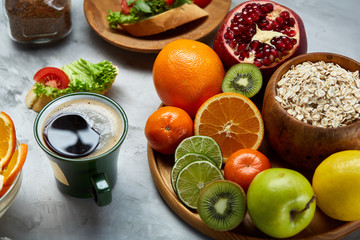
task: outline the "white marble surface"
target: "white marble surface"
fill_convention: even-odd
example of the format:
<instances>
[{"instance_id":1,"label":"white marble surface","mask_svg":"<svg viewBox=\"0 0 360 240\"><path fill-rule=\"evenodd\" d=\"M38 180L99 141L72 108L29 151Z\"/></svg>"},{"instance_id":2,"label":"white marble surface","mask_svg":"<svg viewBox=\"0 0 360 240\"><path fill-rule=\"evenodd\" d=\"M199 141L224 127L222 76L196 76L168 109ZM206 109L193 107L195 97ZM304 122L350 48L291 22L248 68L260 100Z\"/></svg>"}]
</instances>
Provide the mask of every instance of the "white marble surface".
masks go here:
<instances>
[{"instance_id":1,"label":"white marble surface","mask_svg":"<svg viewBox=\"0 0 360 240\"><path fill-rule=\"evenodd\" d=\"M83 13L83 2L79 0L72 0L73 31L65 40L51 46L31 48L16 44L8 37L2 14L0 28L0 110L7 112L15 122L18 140L29 145L28 157L23 169L23 184L13 205L0 220L0 238L23 239L140 239L206 239L208 238L192 228L174 214L161 198L152 180L147 161L146 142L143 131L147 117L159 106L160 102L153 87L151 69L156 55L135 53L114 47L97 36L87 23ZM34 140L32 128L36 113L26 108L24 104L24 97L33 84L32 77L37 70L46 66L61 66L81 58L96 62L106 59L111 61L118 66L120 71L115 83L108 96L116 100L126 111L129 121L128 135L122 147L118 165L119 169L118 181L113 190L113 202L109 206L98 208L92 200L72 198L61 193L57 190L49 162ZM305 0L283 0L279 2L296 11L303 18L308 38L308 52L322 51L338 53L360 61L359 1L355 0L319 0L315 1ZM360 239L360 230L350 235L347 239ZM232 1L232 8L243 1ZM205 42L211 45L213 34Z\"/></svg>"}]
</instances>

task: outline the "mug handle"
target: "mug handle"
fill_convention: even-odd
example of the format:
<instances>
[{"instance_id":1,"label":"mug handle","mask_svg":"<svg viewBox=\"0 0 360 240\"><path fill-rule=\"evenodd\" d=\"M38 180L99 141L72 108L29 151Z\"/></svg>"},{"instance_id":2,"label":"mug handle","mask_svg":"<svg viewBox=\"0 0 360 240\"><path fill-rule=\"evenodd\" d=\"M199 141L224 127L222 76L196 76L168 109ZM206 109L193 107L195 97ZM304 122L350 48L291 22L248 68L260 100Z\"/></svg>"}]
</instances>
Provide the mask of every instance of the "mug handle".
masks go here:
<instances>
[{"instance_id":1,"label":"mug handle","mask_svg":"<svg viewBox=\"0 0 360 240\"><path fill-rule=\"evenodd\" d=\"M105 174L103 173L99 173L99 174L92 176L91 179L93 186L93 187L90 191L93 197L93 198L98 206L104 206L110 204L112 200L111 188L108 180Z\"/></svg>"}]
</instances>

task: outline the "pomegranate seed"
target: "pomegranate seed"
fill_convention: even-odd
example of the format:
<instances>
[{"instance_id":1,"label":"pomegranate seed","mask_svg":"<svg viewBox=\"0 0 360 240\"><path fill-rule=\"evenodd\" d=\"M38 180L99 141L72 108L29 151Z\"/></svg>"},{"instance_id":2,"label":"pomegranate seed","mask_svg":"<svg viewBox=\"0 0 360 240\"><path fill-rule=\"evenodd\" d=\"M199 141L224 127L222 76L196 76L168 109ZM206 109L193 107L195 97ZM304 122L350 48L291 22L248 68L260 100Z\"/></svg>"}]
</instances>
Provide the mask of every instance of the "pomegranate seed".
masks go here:
<instances>
[{"instance_id":1,"label":"pomegranate seed","mask_svg":"<svg viewBox=\"0 0 360 240\"><path fill-rule=\"evenodd\" d=\"M285 43L281 42L278 42L276 46L276 47L279 51L283 51L285 48Z\"/></svg>"},{"instance_id":2,"label":"pomegranate seed","mask_svg":"<svg viewBox=\"0 0 360 240\"><path fill-rule=\"evenodd\" d=\"M294 37L296 35L296 31L294 30L287 30L285 34L290 37Z\"/></svg>"},{"instance_id":3,"label":"pomegranate seed","mask_svg":"<svg viewBox=\"0 0 360 240\"><path fill-rule=\"evenodd\" d=\"M253 50L255 50L262 44L257 40L253 41L250 43L250 49Z\"/></svg>"},{"instance_id":4,"label":"pomegranate seed","mask_svg":"<svg viewBox=\"0 0 360 240\"><path fill-rule=\"evenodd\" d=\"M293 44L292 46L291 42L287 43L285 45L285 50L291 50L293 48Z\"/></svg>"},{"instance_id":5,"label":"pomegranate seed","mask_svg":"<svg viewBox=\"0 0 360 240\"><path fill-rule=\"evenodd\" d=\"M255 59L253 64L257 66L257 67L261 67L262 65L262 60L260 59Z\"/></svg>"},{"instance_id":6,"label":"pomegranate seed","mask_svg":"<svg viewBox=\"0 0 360 240\"><path fill-rule=\"evenodd\" d=\"M284 11L280 13L280 17L284 19L285 20L289 19L290 17L290 13L288 11Z\"/></svg>"},{"instance_id":7,"label":"pomegranate seed","mask_svg":"<svg viewBox=\"0 0 360 240\"><path fill-rule=\"evenodd\" d=\"M256 13L252 13L250 17L251 17L252 21L258 21L259 19L259 15Z\"/></svg>"},{"instance_id":8,"label":"pomegranate seed","mask_svg":"<svg viewBox=\"0 0 360 240\"><path fill-rule=\"evenodd\" d=\"M272 62L268 57L264 57L262 62L264 62L262 63L266 66L268 66L272 64Z\"/></svg>"},{"instance_id":9,"label":"pomegranate seed","mask_svg":"<svg viewBox=\"0 0 360 240\"><path fill-rule=\"evenodd\" d=\"M286 26L286 22L282 27L283 30L291 29L290 28L287 24Z\"/></svg>"},{"instance_id":10,"label":"pomegranate seed","mask_svg":"<svg viewBox=\"0 0 360 240\"><path fill-rule=\"evenodd\" d=\"M245 18L246 23L251 24L253 23L253 21L251 17L251 16Z\"/></svg>"},{"instance_id":11,"label":"pomegranate seed","mask_svg":"<svg viewBox=\"0 0 360 240\"><path fill-rule=\"evenodd\" d=\"M224 37L226 38L224 39L233 40L234 38L234 33L232 31L228 31L229 32L226 32Z\"/></svg>"},{"instance_id":12,"label":"pomegranate seed","mask_svg":"<svg viewBox=\"0 0 360 240\"><path fill-rule=\"evenodd\" d=\"M229 42L229 44L230 48L235 49L237 45L237 44L236 40L233 40Z\"/></svg>"},{"instance_id":13,"label":"pomegranate seed","mask_svg":"<svg viewBox=\"0 0 360 240\"><path fill-rule=\"evenodd\" d=\"M271 51L271 57L272 55L274 59L278 57L279 55L277 50L273 48L269 51Z\"/></svg>"},{"instance_id":14,"label":"pomegranate seed","mask_svg":"<svg viewBox=\"0 0 360 240\"><path fill-rule=\"evenodd\" d=\"M268 11L272 12L274 8L273 4L269 3L265 4L265 6L270 10Z\"/></svg>"},{"instance_id":15,"label":"pomegranate seed","mask_svg":"<svg viewBox=\"0 0 360 240\"><path fill-rule=\"evenodd\" d=\"M244 59L249 57L249 52L245 50L244 49L241 53L240 51L240 56L244 58Z\"/></svg>"},{"instance_id":16,"label":"pomegranate seed","mask_svg":"<svg viewBox=\"0 0 360 240\"><path fill-rule=\"evenodd\" d=\"M255 54L255 58L262 58L263 56L262 51L260 51Z\"/></svg>"},{"instance_id":17,"label":"pomegranate seed","mask_svg":"<svg viewBox=\"0 0 360 240\"><path fill-rule=\"evenodd\" d=\"M285 20L283 18L279 17L277 17L276 20L277 23L281 26L284 24Z\"/></svg>"},{"instance_id":18,"label":"pomegranate seed","mask_svg":"<svg viewBox=\"0 0 360 240\"><path fill-rule=\"evenodd\" d=\"M243 9L242 14L243 18L244 17L248 15L248 10L247 9Z\"/></svg>"},{"instance_id":19,"label":"pomegranate seed","mask_svg":"<svg viewBox=\"0 0 360 240\"><path fill-rule=\"evenodd\" d=\"M264 44L263 48L264 50L264 51L268 49L271 49L271 46L268 44Z\"/></svg>"},{"instance_id":20,"label":"pomegranate seed","mask_svg":"<svg viewBox=\"0 0 360 240\"><path fill-rule=\"evenodd\" d=\"M261 23L260 23L258 27L262 30L264 30L265 26L266 28L268 24L269 23L263 22Z\"/></svg>"},{"instance_id":21,"label":"pomegranate seed","mask_svg":"<svg viewBox=\"0 0 360 240\"><path fill-rule=\"evenodd\" d=\"M274 22L273 21L271 25L272 29L276 30L279 29L280 25L275 21Z\"/></svg>"},{"instance_id":22,"label":"pomegranate seed","mask_svg":"<svg viewBox=\"0 0 360 240\"><path fill-rule=\"evenodd\" d=\"M271 53L271 50L269 49L265 49L263 52L265 57L269 57Z\"/></svg>"},{"instance_id":23,"label":"pomegranate seed","mask_svg":"<svg viewBox=\"0 0 360 240\"><path fill-rule=\"evenodd\" d=\"M297 44L297 40L295 39L291 39L291 41L292 45L296 45Z\"/></svg>"},{"instance_id":24,"label":"pomegranate seed","mask_svg":"<svg viewBox=\"0 0 360 240\"><path fill-rule=\"evenodd\" d=\"M239 43L238 51L239 51L243 50L247 48L247 44L245 43L241 43L240 45Z\"/></svg>"},{"instance_id":25,"label":"pomegranate seed","mask_svg":"<svg viewBox=\"0 0 360 240\"><path fill-rule=\"evenodd\" d=\"M248 9L252 8L252 4L247 4L246 3L245 8Z\"/></svg>"},{"instance_id":26,"label":"pomegranate seed","mask_svg":"<svg viewBox=\"0 0 360 240\"><path fill-rule=\"evenodd\" d=\"M295 19L294 18L290 18L288 21L288 25L291 27L295 26Z\"/></svg>"},{"instance_id":27,"label":"pomegranate seed","mask_svg":"<svg viewBox=\"0 0 360 240\"><path fill-rule=\"evenodd\" d=\"M238 21L241 17L241 13L236 13L234 17L231 21Z\"/></svg>"},{"instance_id":28,"label":"pomegranate seed","mask_svg":"<svg viewBox=\"0 0 360 240\"><path fill-rule=\"evenodd\" d=\"M270 23L261 30L268 30L269 31L274 29L271 23Z\"/></svg>"}]
</instances>

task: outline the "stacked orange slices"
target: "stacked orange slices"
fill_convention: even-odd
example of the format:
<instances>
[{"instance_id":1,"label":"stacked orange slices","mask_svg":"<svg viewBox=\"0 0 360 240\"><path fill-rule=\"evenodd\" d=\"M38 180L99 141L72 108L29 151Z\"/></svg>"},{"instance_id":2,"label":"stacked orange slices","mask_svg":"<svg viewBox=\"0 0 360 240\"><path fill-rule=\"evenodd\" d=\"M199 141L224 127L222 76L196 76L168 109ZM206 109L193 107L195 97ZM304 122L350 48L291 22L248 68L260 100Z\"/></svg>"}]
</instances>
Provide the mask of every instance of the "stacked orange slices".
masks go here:
<instances>
[{"instance_id":1,"label":"stacked orange slices","mask_svg":"<svg viewBox=\"0 0 360 240\"><path fill-rule=\"evenodd\" d=\"M0 198L4 195L10 187L20 172L24 164L27 155L28 147L27 145L22 143L17 146L16 132L14 124L11 118L4 112L0 112Z\"/></svg>"}]
</instances>

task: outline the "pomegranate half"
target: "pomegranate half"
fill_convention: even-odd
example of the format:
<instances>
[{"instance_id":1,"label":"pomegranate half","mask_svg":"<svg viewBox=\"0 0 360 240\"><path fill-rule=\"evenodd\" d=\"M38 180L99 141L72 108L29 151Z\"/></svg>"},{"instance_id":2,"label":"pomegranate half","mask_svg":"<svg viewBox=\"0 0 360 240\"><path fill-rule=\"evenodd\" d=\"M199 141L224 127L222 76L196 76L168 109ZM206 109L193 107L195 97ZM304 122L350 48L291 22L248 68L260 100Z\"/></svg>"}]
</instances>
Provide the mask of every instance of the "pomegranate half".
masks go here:
<instances>
[{"instance_id":1,"label":"pomegranate half","mask_svg":"<svg viewBox=\"0 0 360 240\"><path fill-rule=\"evenodd\" d=\"M225 67L228 68L240 62L252 63L260 68L263 74L265 80L268 80L273 72L285 61L293 57L307 52L307 40L304 25L301 19L295 12L288 8L272 1L252 0L240 4L230 11L223 20L215 37L213 48L222 60Z\"/></svg>"}]
</instances>

